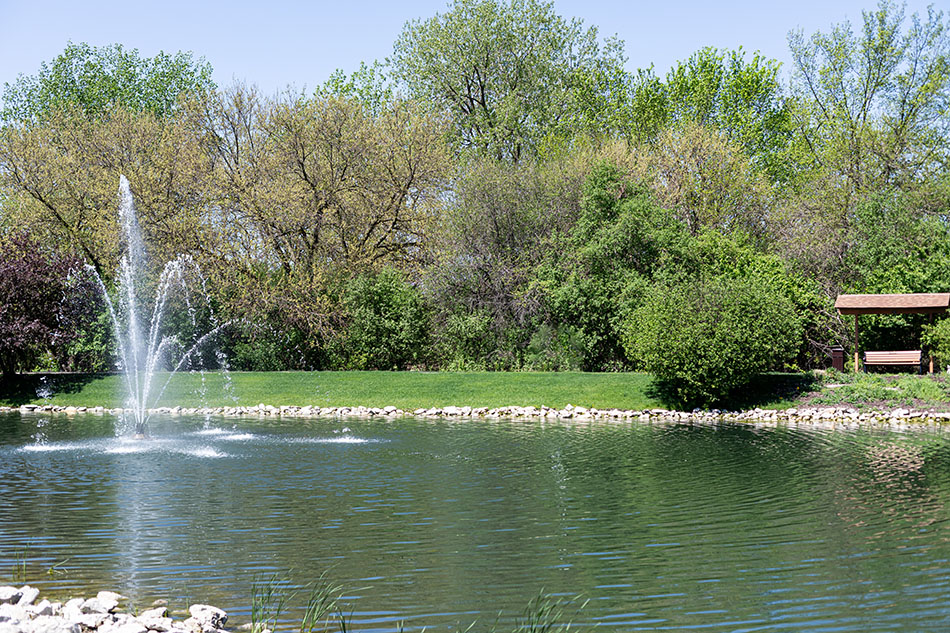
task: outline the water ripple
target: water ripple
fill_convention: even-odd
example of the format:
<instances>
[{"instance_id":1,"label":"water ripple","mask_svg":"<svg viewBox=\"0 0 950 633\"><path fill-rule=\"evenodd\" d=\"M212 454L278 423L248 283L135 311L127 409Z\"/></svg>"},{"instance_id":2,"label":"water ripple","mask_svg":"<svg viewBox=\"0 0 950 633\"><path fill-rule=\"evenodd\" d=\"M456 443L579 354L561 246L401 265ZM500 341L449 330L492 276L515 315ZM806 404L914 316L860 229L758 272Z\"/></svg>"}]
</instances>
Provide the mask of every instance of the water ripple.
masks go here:
<instances>
[{"instance_id":1,"label":"water ripple","mask_svg":"<svg viewBox=\"0 0 950 633\"><path fill-rule=\"evenodd\" d=\"M400 628L465 628L473 622L512 628L541 589L566 599L581 593L589 605L568 617L578 629L756 631L766 630L941 631L950 617L950 444L940 436L859 431L851 433L726 425L702 427L674 423L589 426L489 422L351 421L345 432L338 421L248 421L222 428L204 428L205 420L156 421L154 439L143 441L111 437L111 428L69 427L57 418L33 427L17 417L15 423L0 427L0 533L5 549L30 546L31 568L42 571L67 558L68 576L35 575L45 590L115 587L142 603L155 598L216 603L228 608L238 624L250 615L250 577L280 571L298 588L325 572L348 589L344 608L361 628L388 633ZM12 554L0 549L0 570L12 566ZM299 623L299 605L289 605L285 618Z\"/></svg>"}]
</instances>

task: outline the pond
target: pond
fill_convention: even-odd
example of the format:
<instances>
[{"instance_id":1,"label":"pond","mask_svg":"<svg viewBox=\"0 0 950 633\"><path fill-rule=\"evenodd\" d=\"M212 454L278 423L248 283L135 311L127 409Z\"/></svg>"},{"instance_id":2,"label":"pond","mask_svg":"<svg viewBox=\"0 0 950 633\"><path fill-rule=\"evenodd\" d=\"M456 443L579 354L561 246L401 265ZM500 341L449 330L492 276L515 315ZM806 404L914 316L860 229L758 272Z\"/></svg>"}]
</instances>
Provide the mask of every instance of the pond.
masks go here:
<instances>
[{"instance_id":1,"label":"pond","mask_svg":"<svg viewBox=\"0 0 950 633\"><path fill-rule=\"evenodd\" d=\"M252 583L276 574L288 591L325 575L345 588L342 603L355 631L437 630L512 628L530 601L544 591L562 602L563 618L581 629L739 631L946 631L950 620L950 435L920 433L830 432L673 424L576 425L486 421L170 418L152 421L152 440L114 438L115 419L109 416L56 416L0 415L0 585L20 576L49 595L91 594L102 588L123 592L139 610L164 597L174 608L201 601L225 608L236 624L249 620ZM284 612L288 627L298 619L306 596L297 594Z\"/></svg>"}]
</instances>

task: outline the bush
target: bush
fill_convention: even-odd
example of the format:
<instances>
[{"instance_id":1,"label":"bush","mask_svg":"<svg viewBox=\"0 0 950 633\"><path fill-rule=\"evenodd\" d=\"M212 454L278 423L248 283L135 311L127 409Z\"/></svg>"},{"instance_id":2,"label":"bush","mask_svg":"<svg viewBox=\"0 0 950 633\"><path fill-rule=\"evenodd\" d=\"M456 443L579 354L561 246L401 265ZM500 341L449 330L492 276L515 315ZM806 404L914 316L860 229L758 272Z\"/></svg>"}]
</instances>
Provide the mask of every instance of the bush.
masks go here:
<instances>
[{"instance_id":1,"label":"bush","mask_svg":"<svg viewBox=\"0 0 950 633\"><path fill-rule=\"evenodd\" d=\"M340 342L342 346L340 354L346 369L404 370L425 361L424 353L428 346L427 337L429 320L420 292L406 281L402 273L393 269L386 269L375 276L361 276L348 283L344 294L343 305L349 319Z\"/></svg>"},{"instance_id":2,"label":"bush","mask_svg":"<svg viewBox=\"0 0 950 633\"><path fill-rule=\"evenodd\" d=\"M492 330L492 321L489 315L477 312L466 314L453 314L448 317L445 324L438 332L438 345L442 362L442 369L449 371L466 371L483 370L487 368L488 359L492 352L495 336Z\"/></svg>"},{"instance_id":3,"label":"bush","mask_svg":"<svg viewBox=\"0 0 950 633\"><path fill-rule=\"evenodd\" d=\"M937 366L944 368L950 368L950 319L944 318L931 325L924 328L922 339L923 346L927 350Z\"/></svg>"},{"instance_id":4,"label":"bush","mask_svg":"<svg viewBox=\"0 0 950 633\"><path fill-rule=\"evenodd\" d=\"M580 331L568 325L554 327L543 323L533 334L525 351L523 368L532 371L577 371L581 369L584 356L584 341Z\"/></svg>"},{"instance_id":5,"label":"bush","mask_svg":"<svg viewBox=\"0 0 950 633\"><path fill-rule=\"evenodd\" d=\"M647 292L641 305L631 312L624 329L624 345L627 353L653 374L673 404L689 406L717 404L761 372L781 367L796 355L800 340L800 324L789 299L766 283L756 278L733 278L720 277L657 286Z\"/></svg>"}]
</instances>

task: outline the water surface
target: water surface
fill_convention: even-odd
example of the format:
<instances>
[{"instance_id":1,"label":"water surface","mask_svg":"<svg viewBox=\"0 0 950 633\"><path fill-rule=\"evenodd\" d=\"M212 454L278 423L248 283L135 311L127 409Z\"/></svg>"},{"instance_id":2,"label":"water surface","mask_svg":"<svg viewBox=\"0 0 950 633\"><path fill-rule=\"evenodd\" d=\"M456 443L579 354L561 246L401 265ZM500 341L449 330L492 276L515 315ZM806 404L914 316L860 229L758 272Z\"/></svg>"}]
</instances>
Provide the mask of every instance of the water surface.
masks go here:
<instances>
[{"instance_id":1,"label":"water surface","mask_svg":"<svg viewBox=\"0 0 950 633\"><path fill-rule=\"evenodd\" d=\"M702 427L674 424L574 425L507 422L170 419L153 420L153 439L142 441L114 437L115 419L109 416L0 415L0 582L9 581L20 559L26 558L26 580L50 594L90 593L103 588L119 590L141 607L160 597L179 607L197 601L220 605L237 620L247 620L253 579L276 573L291 585L304 585L324 573L346 588L344 604L356 630L395 631L401 621L411 630L489 629L496 622L508 627L541 590L571 601L564 610L575 626L613 630L787 631L944 631L950 629L950 443L945 435L758 429L735 425ZM304 598L298 595L285 617L296 619Z\"/></svg>"}]
</instances>

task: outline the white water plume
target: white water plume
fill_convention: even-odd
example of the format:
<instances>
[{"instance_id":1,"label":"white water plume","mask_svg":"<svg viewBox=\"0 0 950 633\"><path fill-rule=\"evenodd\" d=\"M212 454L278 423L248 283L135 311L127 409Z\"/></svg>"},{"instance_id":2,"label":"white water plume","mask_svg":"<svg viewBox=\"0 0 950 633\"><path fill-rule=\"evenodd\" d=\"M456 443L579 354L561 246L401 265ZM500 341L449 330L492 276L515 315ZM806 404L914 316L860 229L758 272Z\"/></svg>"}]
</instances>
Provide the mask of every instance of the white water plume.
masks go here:
<instances>
[{"instance_id":1,"label":"white water plume","mask_svg":"<svg viewBox=\"0 0 950 633\"><path fill-rule=\"evenodd\" d=\"M193 368L202 353L226 325L218 322L211 307L204 278L197 266L189 256L180 256L165 264L158 278L150 318L146 321L141 313L140 297L143 289L147 286L145 249L129 183L125 176L119 176L119 215L126 250L119 267L117 299L114 305L101 279L99 285L107 305L117 343L119 362L128 396L125 408L131 411L132 430L139 435L147 434L148 411L156 406L176 372L186 367ZM184 313L193 332L191 342L181 341L177 334L164 334L167 303L174 296L184 301ZM199 334L199 306L194 305L192 284L196 286L210 325L206 332ZM227 358L220 350L215 350L215 359L221 369L227 372ZM165 372L164 381L159 376Z\"/></svg>"}]
</instances>

